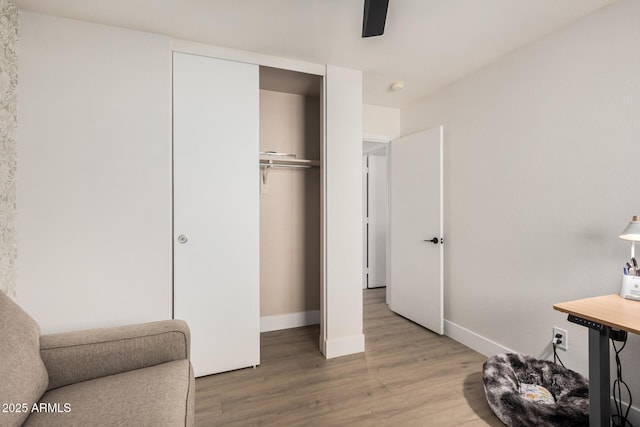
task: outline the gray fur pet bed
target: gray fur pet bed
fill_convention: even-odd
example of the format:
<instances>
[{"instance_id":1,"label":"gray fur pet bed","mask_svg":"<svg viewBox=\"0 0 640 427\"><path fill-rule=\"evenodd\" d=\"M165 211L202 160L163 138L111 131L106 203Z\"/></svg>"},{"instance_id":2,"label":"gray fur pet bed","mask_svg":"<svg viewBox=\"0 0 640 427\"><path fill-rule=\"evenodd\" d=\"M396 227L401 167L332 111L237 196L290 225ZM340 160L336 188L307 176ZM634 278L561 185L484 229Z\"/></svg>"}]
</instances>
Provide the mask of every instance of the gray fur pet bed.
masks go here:
<instances>
[{"instance_id":1,"label":"gray fur pet bed","mask_svg":"<svg viewBox=\"0 0 640 427\"><path fill-rule=\"evenodd\" d=\"M518 354L498 354L487 359L483 366L483 382L488 403L495 414L505 425L512 427L569 427L588 426L589 411L588 380L579 374L554 363Z\"/></svg>"}]
</instances>

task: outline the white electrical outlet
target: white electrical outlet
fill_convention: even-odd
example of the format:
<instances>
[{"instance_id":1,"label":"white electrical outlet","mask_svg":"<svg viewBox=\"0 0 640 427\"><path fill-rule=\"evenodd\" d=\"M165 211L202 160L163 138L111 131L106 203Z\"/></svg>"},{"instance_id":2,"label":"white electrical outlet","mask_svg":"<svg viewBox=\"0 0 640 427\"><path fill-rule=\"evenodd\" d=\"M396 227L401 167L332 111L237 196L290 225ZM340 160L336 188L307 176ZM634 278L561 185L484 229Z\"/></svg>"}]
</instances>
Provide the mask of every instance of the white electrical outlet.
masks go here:
<instances>
[{"instance_id":1,"label":"white electrical outlet","mask_svg":"<svg viewBox=\"0 0 640 427\"><path fill-rule=\"evenodd\" d=\"M568 335L567 331L558 327L554 327L553 330L552 342L556 342L556 348L561 349L567 351L568 349ZM558 333L562 337L558 338L557 338Z\"/></svg>"}]
</instances>

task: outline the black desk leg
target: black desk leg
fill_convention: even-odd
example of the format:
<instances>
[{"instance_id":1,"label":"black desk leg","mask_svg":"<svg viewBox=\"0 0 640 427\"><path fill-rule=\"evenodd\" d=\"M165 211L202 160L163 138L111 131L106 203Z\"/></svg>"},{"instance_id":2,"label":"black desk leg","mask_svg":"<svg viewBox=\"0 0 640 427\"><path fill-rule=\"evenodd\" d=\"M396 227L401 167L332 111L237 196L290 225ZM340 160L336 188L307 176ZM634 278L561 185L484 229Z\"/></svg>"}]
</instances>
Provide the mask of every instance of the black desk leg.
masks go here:
<instances>
[{"instance_id":1,"label":"black desk leg","mask_svg":"<svg viewBox=\"0 0 640 427\"><path fill-rule=\"evenodd\" d=\"M610 427L610 384L609 335L609 327L604 327L601 331L589 328L589 400L590 404L589 421L589 427Z\"/></svg>"}]
</instances>

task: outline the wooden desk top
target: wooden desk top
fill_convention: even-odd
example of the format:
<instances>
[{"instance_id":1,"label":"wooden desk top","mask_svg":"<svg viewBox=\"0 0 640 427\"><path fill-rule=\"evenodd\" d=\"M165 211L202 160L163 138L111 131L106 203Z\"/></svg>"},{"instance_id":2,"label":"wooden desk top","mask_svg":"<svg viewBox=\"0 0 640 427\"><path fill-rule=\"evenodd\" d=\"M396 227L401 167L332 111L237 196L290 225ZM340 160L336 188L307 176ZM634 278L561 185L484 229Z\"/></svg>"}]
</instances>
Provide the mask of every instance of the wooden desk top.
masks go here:
<instances>
[{"instance_id":1,"label":"wooden desk top","mask_svg":"<svg viewBox=\"0 0 640 427\"><path fill-rule=\"evenodd\" d=\"M622 298L617 294L607 295L554 304L554 309L563 312L612 327L616 329L623 330L637 334L640 334L640 301L629 300Z\"/></svg>"}]
</instances>

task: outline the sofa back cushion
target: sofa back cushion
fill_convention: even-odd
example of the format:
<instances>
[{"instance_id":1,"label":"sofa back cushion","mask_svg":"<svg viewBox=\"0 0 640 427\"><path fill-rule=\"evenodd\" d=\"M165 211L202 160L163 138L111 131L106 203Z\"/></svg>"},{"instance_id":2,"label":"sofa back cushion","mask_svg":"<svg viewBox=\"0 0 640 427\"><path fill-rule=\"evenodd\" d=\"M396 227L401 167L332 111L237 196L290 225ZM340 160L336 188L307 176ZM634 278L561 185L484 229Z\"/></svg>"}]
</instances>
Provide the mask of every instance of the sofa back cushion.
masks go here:
<instances>
[{"instance_id":1,"label":"sofa back cushion","mask_svg":"<svg viewBox=\"0 0 640 427\"><path fill-rule=\"evenodd\" d=\"M4 292L0 291L0 402L3 406L0 410L0 426L20 426L28 416L33 404L38 401L48 386L48 375L40 355L39 349L40 329L37 323L23 310L8 297Z\"/></svg>"}]
</instances>

